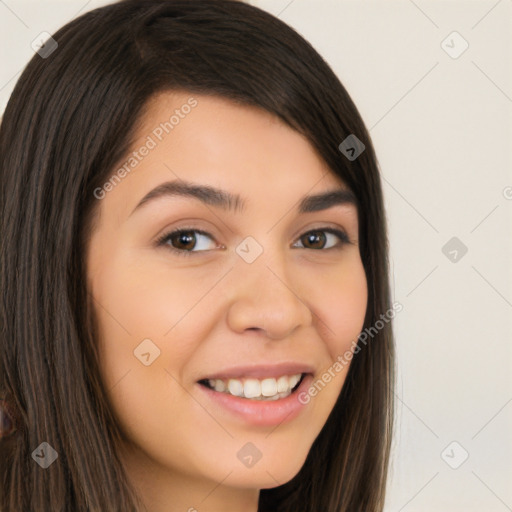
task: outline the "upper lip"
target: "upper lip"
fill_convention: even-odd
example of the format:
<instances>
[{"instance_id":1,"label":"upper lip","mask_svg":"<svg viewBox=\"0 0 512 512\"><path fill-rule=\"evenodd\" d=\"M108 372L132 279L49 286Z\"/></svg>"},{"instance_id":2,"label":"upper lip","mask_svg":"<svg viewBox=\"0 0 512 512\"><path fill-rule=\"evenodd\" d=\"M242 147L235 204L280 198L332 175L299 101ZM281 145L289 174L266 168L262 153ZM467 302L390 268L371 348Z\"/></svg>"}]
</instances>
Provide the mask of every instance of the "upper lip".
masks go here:
<instances>
[{"instance_id":1,"label":"upper lip","mask_svg":"<svg viewBox=\"0 0 512 512\"><path fill-rule=\"evenodd\" d=\"M250 377L258 379L269 378L275 378L286 375L291 375L309 373L314 373L314 368L310 365L297 362L283 362L281 363L253 364L250 365L226 367L221 370L203 377L198 380L220 379L222 380L229 379L235 379L245 377Z\"/></svg>"}]
</instances>

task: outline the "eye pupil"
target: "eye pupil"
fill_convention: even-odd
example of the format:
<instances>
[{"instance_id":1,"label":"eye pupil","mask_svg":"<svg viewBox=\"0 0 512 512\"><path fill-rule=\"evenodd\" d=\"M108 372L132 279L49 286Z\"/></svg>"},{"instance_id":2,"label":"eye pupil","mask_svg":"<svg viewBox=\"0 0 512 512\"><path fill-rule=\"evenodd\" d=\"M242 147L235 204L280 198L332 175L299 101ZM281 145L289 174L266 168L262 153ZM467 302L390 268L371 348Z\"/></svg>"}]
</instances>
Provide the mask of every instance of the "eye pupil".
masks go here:
<instances>
[{"instance_id":1,"label":"eye pupil","mask_svg":"<svg viewBox=\"0 0 512 512\"><path fill-rule=\"evenodd\" d=\"M322 248L325 243L325 234L322 233L324 232L319 231L317 232L311 232L307 234L306 233L306 238L307 242L313 244L314 248ZM318 246L318 239L320 239L320 243Z\"/></svg>"},{"instance_id":2,"label":"eye pupil","mask_svg":"<svg viewBox=\"0 0 512 512\"><path fill-rule=\"evenodd\" d=\"M181 231L183 232L178 232L175 238L176 239L178 240L178 244L181 244L185 246L183 247L179 247L185 249L190 249L194 247L195 243L195 237L192 233L191 231Z\"/></svg>"}]
</instances>

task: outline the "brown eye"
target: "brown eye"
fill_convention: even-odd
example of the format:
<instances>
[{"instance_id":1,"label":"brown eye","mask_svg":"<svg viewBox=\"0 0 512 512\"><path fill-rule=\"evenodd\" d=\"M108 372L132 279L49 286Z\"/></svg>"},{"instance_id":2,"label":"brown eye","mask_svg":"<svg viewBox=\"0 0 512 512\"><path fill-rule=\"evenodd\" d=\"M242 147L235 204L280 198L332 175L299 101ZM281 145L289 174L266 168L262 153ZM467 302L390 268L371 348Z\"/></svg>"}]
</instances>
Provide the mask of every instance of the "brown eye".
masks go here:
<instances>
[{"instance_id":1,"label":"brown eye","mask_svg":"<svg viewBox=\"0 0 512 512\"><path fill-rule=\"evenodd\" d=\"M168 241L172 244L173 247L182 250L189 250L193 249L196 243L195 237L192 231L181 231L175 233L168 237Z\"/></svg>"},{"instance_id":2,"label":"brown eye","mask_svg":"<svg viewBox=\"0 0 512 512\"><path fill-rule=\"evenodd\" d=\"M329 228L313 230L303 234L299 239L306 249L312 249L316 250L323 249L329 249L342 246L350 242L346 233L340 230ZM326 247L329 241L338 238L339 243Z\"/></svg>"},{"instance_id":3,"label":"brown eye","mask_svg":"<svg viewBox=\"0 0 512 512\"><path fill-rule=\"evenodd\" d=\"M302 236L302 240L305 246L309 248L318 249L323 248L327 238L323 232L320 231L310 232Z\"/></svg>"},{"instance_id":4,"label":"brown eye","mask_svg":"<svg viewBox=\"0 0 512 512\"><path fill-rule=\"evenodd\" d=\"M210 247L208 247L208 240L213 241L213 237L208 233L204 231L196 229L184 229L182 228L165 234L156 242L157 246L163 246L167 247L174 253L182 255L189 255L193 253L207 251L216 247L215 244L210 242Z\"/></svg>"}]
</instances>

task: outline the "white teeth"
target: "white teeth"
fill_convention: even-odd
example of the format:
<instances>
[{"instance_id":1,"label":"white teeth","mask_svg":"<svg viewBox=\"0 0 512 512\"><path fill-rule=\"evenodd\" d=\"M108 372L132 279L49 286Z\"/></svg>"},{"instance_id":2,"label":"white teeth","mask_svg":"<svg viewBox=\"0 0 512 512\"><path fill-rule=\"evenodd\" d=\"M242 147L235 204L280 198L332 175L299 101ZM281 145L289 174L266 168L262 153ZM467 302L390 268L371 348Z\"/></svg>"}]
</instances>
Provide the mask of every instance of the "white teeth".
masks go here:
<instances>
[{"instance_id":1,"label":"white teeth","mask_svg":"<svg viewBox=\"0 0 512 512\"><path fill-rule=\"evenodd\" d=\"M243 388L244 396L247 398L253 398L261 396L261 385L259 380L253 379L247 379L244 383Z\"/></svg>"},{"instance_id":2,"label":"white teeth","mask_svg":"<svg viewBox=\"0 0 512 512\"><path fill-rule=\"evenodd\" d=\"M276 379L272 378L267 378L269 379L264 379L261 383L261 395L268 397L270 397L276 395L277 391L277 384Z\"/></svg>"},{"instance_id":3,"label":"white teeth","mask_svg":"<svg viewBox=\"0 0 512 512\"><path fill-rule=\"evenodd\" d=\"M292 388L299 382L301 375L294 375L290 377L289 381L289 385L290 389L294 389Z\"/></svg>"},{"instance_id":4,"label":"white teeth","mask_svg":"<svg viewBox=\"0 0 512 512\"><path fill-rule=\"evenodd\" d=\"M273 378L266 378L261 380L253 378L241 379L230 379L226 380L218 379L209 379L208 383L211 388L218 392L224 392L236 396L256 400L277 400L290 395L292 390L302 378L302 373L288 376L284 375L277 379Z\"/></svg>"},{"instance_id":5,"label":"white teeth","mask_svg":"<svg viewBox=\"0 0 512 512\"><path fill-rule=\"evenodd\" d=\"M219 392L223 392L226 390L226 386L224 382L225 381L219 380L221 379L217 379L213 381L211 380L209 381L212 388ZM214 384L212 385L211 383L213 382Z\"/></svg>"},{"instance_id":6,"label":"white teeth","mask_svg":"<svg viewBox=\"0 0 512 512\"><path fill-rule=\"evenodd\" d=\"M241 381L236 379L230 379L228 382L228 389L229 393L235 396L243 396L243 386Z\"/></svg>"},{"instance_id":7,"label":"white teeth","mask_svg":"<svg viewBox=\"0 0 512 512\"><path fill-rule=\"evenodd\" d=\"M289 388L288 377L286 376L281 376L277 381L277 390L279 393L286 392Z\"/></svg>"}]
</instances>

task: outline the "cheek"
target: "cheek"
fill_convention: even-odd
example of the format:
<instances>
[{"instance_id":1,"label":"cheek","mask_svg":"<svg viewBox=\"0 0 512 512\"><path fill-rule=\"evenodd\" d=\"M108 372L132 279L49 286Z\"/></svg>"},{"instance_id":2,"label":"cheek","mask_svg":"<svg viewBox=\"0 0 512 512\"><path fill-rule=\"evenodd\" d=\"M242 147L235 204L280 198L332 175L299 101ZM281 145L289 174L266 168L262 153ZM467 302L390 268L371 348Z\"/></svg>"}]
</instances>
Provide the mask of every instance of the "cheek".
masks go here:
<instances>
[{"instance_id":1,"label":"cheek","mask_svg":"<svg viewBox=\"0 0 512 512\"><path fill-rule=\"evenodd\" d=\"M319 327L324 334L324 338L330 357L334 360L351 348L352 343L356 343L363 326L366 313L368 296L366 275L359 254L352 256L339 271L330 273L324 277L323 293L319 293L315 300L316 307L320 318Z\"/></svg>"},{"instance_id":2,"label":"cheek","mask_svg":"<svg viewBox=\"0 0 512 512\"><path fill-rule=\"evenodd\" d=\"M126 335L128 332L133 340L154 337L162 341L172 337L174 332L184 319L192 313L194 308L208 289L210 279L203 274L191 273L179 267L171 270L168 265L158 262L145 262L142 257L132 257L127 250L127 254L113 255L100 273L95 276L92 284L94 296L102 306L97 309L105 320L104 325L118 331L120 326Z\"/></svg>"},{"instance_id":3,"label":"cheek","mask_svg":"<svg viewBox=\"0 0 512 512\"><path fill-rule=\"evenodd\" d=\"M191 286L186 273L177 271L172 273L162 271L160 267L153 265L143 265L128 254L111 254L91 280L91 292L94 298L94 304L99 327L99 340L103 371L109 390L125 373L130 372L130 379L136 378L152 387L151 380L157 374L162 374L166 368L174 375L179 375L187 361L191 359L201 337L197 330L197 321L194 336L186 328L195 304L200 300L201 286Z\"/></svg>"},{"instance_id":4,"label":"cheek","mask_svg":"<svg viewBox=\"0 0 512 512\"><path fill-rule=\"evenodd\" d=\"M193 307L200 298L200 286L191 286L185 272L162 272L157 266L139 264L137 260L113 256L91 280L91 288L95 303L95 310L99 328L99 347L102 375L113 409L129 439L136 439L141 446L153 446L155 439L182 439L185 420L178 422L174 421L175 412L183 409L183 395L176 381L180 381L203 336L200 324L193 317ZM181 456L179 446L168 447L176 457Z\"/></svg>"},{"instance_id":5,"label":"cheek","mask_svg":"<svg viewBox=\"0 0 512 512\"><path fill-rule=\"evenodd\" d=\"M310 297L310 305L317 318L317 329L321 336L326 357L323 361L323 366L309 388L300 398L302 403L309 403L314 410L315 421L310 424L316 435L324 425L338 398L345 381L349 368L352 363L352 354L364 324L366 314L368 297L366 275L359 254L354 252L332 271L324 273L315 280L316 286L311 289L307 296Z\"/></svg>"}]
</instances>

